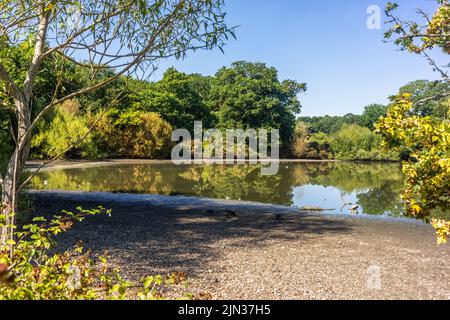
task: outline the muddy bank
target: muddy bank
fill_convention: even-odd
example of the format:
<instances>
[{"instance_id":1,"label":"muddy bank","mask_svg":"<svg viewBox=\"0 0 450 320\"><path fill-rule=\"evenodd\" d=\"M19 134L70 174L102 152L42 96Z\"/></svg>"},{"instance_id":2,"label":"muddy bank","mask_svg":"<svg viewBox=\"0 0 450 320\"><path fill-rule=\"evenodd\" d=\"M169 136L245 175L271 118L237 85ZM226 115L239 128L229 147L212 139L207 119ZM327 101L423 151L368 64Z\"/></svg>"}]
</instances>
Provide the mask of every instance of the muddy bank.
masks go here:
<instances>
[{"instance_id":1,"label":"muddy bank","mask_svg":"<svg viewBox=\"0 0 450 320\"><path fill-rule=\"evenodd\" d=\"M186 272L191 280L189 291L196 293L210 293L214 299L450 299L450 246L436 246L433 229L427 225L402 221L333 215L305 214L291 208L242 202L176 197L98 193L39 192L33 191L32 195L36 200L37 211L51 213L80 206L91 208L100 205L113 210L112 217L92 218L74 228L62 240L65 246L81 240L96 253L109 252L114 263L121 267L128 278L135 280L150 274L164 274L173 271ZM380 280L380 286L373 282L374 276ZM235 215L226 214L231 210Z\"/></svg>"}]
</instances>

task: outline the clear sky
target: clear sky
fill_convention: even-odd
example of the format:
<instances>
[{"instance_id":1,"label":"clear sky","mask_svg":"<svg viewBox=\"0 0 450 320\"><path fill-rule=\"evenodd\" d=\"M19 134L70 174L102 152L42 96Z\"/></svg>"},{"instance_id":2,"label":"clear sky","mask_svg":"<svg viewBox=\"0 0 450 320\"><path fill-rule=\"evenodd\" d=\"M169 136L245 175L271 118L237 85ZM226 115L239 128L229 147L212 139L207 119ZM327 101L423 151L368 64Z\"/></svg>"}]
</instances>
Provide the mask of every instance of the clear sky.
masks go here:
<instances>
[{"instance_id":1,"label":"clear sky","mask_svg":"<svg viewBox=\"0 0 450 320\"><path fill-rule=\"evenodd\" d=\"M333 115L343 115L347 113L361 114L365 105L372 103L386 103L388 96L393 94L403 85L413 80L422 79L434 80L439 78L424 58L409 53L397 51L395 45L383 43L384 23L381 30L369 30L365 24L368 18L367 9L370 5L379 5L382 10L382 22L385 21L383 10L387 1L370 0L226 0L229 26L239 25L237 32L237 40L231 40L225 49L225 55L219 51L192 53L183 61L172 60L161 63L152 80L159 80L164 70L170 66L175 66L178 70L189 73L214 74L220 67L230 65L233 61L244 60L265 63L278 69L280 79L291 79L308 84L308 92L299 96L303 106L302 115L307 116L328 114ZM436 7L435 0L397 0L400 6L399 15L413 18L417 7L424 8L432 13Z\"/></svg>"}]
</instances>

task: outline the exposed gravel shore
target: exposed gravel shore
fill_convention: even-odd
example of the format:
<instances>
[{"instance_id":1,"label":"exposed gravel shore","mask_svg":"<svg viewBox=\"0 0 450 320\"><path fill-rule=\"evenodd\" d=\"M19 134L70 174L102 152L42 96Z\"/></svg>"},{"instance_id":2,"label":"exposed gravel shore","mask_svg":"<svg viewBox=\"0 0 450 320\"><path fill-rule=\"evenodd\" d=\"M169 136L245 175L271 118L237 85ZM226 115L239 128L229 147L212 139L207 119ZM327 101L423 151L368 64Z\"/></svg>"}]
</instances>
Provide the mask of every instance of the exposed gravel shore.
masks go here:
<instances>
[{"instance_id":1,"label":"exposed gravel shore","mask_svg":"<svg viewBox=\"0 0 450 320\"><path fill-rule=\"evenodd\" d=\"M296 209L258 204L193 198L99 193L69 193L32 191L39 213L46 212L50 213L79 206L90 209L99 205L113 209L112 217L93 218L79 224L62 239L64 244L69 245L81 240L95 252L102 253L107 250L115 263L121 267L128 278L135 280L150 274L165 274L175 271L186 272L190 280L189 290L195 294L206 293L217 299L450 299L450 246L437 246L433 229L421 223L360 217L321 215L299 213ZM381 289L375 289L368 285L368 279L376 279L376 271L380 269ZM233 210L238 216L224 214L226 210Z\"/></svg>"}]
</instances>

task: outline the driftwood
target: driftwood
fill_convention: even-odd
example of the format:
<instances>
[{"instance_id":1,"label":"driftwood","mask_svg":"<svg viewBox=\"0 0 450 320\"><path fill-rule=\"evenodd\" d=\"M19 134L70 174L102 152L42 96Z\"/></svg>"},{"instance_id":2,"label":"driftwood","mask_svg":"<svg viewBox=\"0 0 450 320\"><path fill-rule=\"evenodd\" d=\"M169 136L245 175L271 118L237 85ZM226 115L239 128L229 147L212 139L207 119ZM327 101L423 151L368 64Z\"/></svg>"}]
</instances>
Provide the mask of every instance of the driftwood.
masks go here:
<instances>
[{"instance_id":1,"label":"driftwood","mask_svg":"<svg viewBox=\"0 0 450 320\"><path fill-rule=\"evenodd\" d=\"M305 206L303 207L302 207L297 208L301 211L319 212L334 211L337 209L326 209L319 207L309 206Z\"/></svg>"}]
</instances>

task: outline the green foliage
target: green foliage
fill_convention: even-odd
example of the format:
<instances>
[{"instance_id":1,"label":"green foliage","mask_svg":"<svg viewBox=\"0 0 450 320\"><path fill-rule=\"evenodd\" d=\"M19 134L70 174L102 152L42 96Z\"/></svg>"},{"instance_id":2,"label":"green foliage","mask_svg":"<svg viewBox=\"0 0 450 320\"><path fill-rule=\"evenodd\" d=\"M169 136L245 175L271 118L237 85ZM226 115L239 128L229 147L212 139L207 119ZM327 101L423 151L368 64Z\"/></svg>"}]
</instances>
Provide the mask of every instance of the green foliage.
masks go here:
<instances>
[{"instance_id":1,"label":"green foliage","mask_svg":"<svg viewBox=\"0 0 450 320\"><path fill-rule=\"evenodd\" d=\"M3 173L6 167L9 157L12 152L12 148L13 142L11 136L9 132L9 119L6 118L5 115L0 113L0 176L3 176Z\"/></svg>"},{"instance_id":2,"label":"green foliage","mask_svg":"<svg viewBox=\"0 0 450 320\"><path fill-rule=\"evenodd\" d=\"M218 71L212 81L210 100L211 109L217 120L217 127L229 129L235 128L246 129L251 128L280 129L281 146L285 153L289 149L295 126L295 115L300 112L300 103L297 97L299 93L306 91L306 85L288 80L280 82L276 68L270 68L262 63L254 63L243 61L233 63L229 68L224 67Z\"/></svg>"},{"instance_id":3,"label":"green foliage","mask_svg":"<svg viewBox=\"0 0 450 320\"><path fill-rule=\"evenodd\" d=\"M96 135L97 144L107 147L104 151L110 156L115 157L124 157L150 159L164 159L170 156L172 144L171 140L172 128L170 124L163 120L159 114L150 112L146 113L130 109L126 111L122 112L116 109L113 109L105 115L97 126Z\"/></svg>"},{"instance_id":4,"label":"green foliage","mask_svg":"<svg viewBox=\"0 0 450 320\"><path fill-rule=\"evenodd\" d=\"M308 145L307 141L309 133L307 125L301 122L297 123L297 124L295 129L291 148L292 148L291 152L294 157L299 158L305 158L305 156L308 150Z\"/></svg>"},{"instance_id":5,"label":"green foliage","mask_svg":"<svg viewBox=\"0 0 450 320\"><path fill-rule=\"evenodd\" d=\"M396 96L390 97L392 103L395 103L398 95L409 94L411 95L412 108L407 112L412 115L423 116L429 116L433 118L442 119L447 119L450 105L449 103L450 99L448 96L450 92L450 82L446 81L436 81L418 80L407 84L401 88Z\"/></svg>"},{"instance_id":6,"label":"green foliage","mask_svg":"<svg viewBox=\"0 0 450 320\"><path fill-rule=\"evenodd\" d=\"M412 110L411 96L407 93L398 97L395 104L391 108L387 116L381 120L376 129L382 134L386 146L398 150L407 148L411 156L410 161L404 163L403 170L407 177L407 186L401 195L405 205L407 214L420 219L430 220L434 210L439 209L445 212L450 211L450 121L439 121L430 117L412 116L408 113ZM445 242L449 234L438 233L440 242Z\"/></svg>"},{"instance_id":7,"label":"green foliage","mask_svg":"<svg viewBox=\"0 0 450 320\"><path fill-rule=\"evenodd\" d=\"M325 133L321 132L313 134L310 133L310 125L300 122L298 122L294 133L294 137L292 141L292 149L291 153L295 158L302 159L316 159L320 160L329 159L331 156L330 151L329 136Z\"/></svg>"},{"instance_id":8,"label":"green foliage","mask_svg":"<svg viewBox=\"0 0 450 320\"><path fill-rule=\"evenodd\" d=\"M134 284L124 280L118 269L111 268L105 257L94 258L90 251L85 249L79 244L74 247L59 253L55 253L56 244L55 237L70 229L75 222L80 222L90 216L110 215L110 211L101 207L97 209L89 210L78 208L78 212L74 213L63 211L63 215L54 217L50 220L42 217L34 218L32 223L22 227L20 231L16 231L16 226L7 226L14 231L14 239L0 247L0 300L83 300L106 299L129 299L135 296L129 289ZM145 278L143 282L143 288L136 293L140 299L164 299L160 291L168 286L180 285L185 282L185 275L181 273L174 273L169 276L156 276ZM0 214L0 226L5 226L5 217Z\"/></svg>"},{"instance_id":9,"label":"green foliage","mask_svg":"<svg viewBox=\"0 0 450 320\"><path fill-rule=\"evenodd\" d=\"M309 125L309 129L311 133L318 133L320 132L328 134L332 134L337 132L342 129L346 125L351 125L355 124L373 130L374 128L374 124L378 121L380 117L385 115L387 111L387 106L376 104L372 104L365 107L363 114L359 115L352 114L350 113L343 116L328 116L330 115L311 117L299 117L297 122L303 122Z\"/></svg>"},{"instance_id":10,"label":"green foliage","mask_svg":"<svg viewBox=\"0 0 450 320\"><path fill-rule=\"evenodd\" d=\"M379 121L381 117L386 115L388 108L387 106L379 104L372 104L365 107L363 114L359 117L358 122L359 125L370 129L370 130L374 130L375 129L374 125Z\"/></svg>"},{"instance_id":11,"label":"green foliage","mask_svg":"<svg viewBox=\"0 0 450 320\"><path fill-rule=\"evenodd\" d=\"M292 152L295 157L303 159L326 159L349 160L373 160L377 161L394 160L399 160L399 153L381 149L381 138L372 131L366 127L362 127L356 124L343 124L340 130L331 134L320 131L316 133L311 129L312 125L300 122L298 121L292 145Z\"/></svg>"},{"instance_id":12,"label":"green foliage","mask_svg":"<svg viewBox=\"0 0 450 320\"><path fill-rule=\"evenodd\" d=\"M49 221L44 218L33 218L33 224L26 225L19 231L14 231L16 241L12 240L0 249L0 300L50 300L116 298L123 298L128 284L124 281L116 270L111 270L105 259L101 257L97 263L91 257L90 252L86 251L79 245L62 253L57 254L52 251L56 244L53 237L71 228L74 221L81 221L90 215L109 215L110 211L100 208L96 210L84 210L80 208L78 213L65 212L65 216L59 216ZM4 221L0 215L0 225L4 225ZM15 248L10 255L10 244ZM15 229L15 225L10 227Z\"/></svg>"},{"instance_id":13,"label":"green foliage","mask_svg":"<svg viewBox=\"0 0 450 320\"><path fill-rule=\"evenodd\" d=\"M309 125L309 131L312 133L317 133L322 132L328 134L336 133L338 131L346 124L356 124L358 120L358 116L352 114L348 114L344 116L333 116L325 115L327 116L304 117L299 117L297 121L299 122L303 122Z\"/></svg>"},{"instance_id":14,"label":"green foliage","mask_svg":"<svg viewBox=\"0 0 450 320\"><path fill-rule=\"evenodd\" d=\"M339 131L331 136L331 142L330 140L331 147L336 159L345 160L390 160L396 158L391 154L393 153L385 152L381 149L381 138L374 133L370 129L356 125L346 125Z\"/></svg>"},{"instance_id":15,"label":"green foliage","mask_svg":"<svg viewBox=\"0 0 450 320\"><path fill-rule=\"evenodd\" d=\"M53 158L61 155L65 156L91 159L95 159L99 157L99 151L93 140L93 136L89 134L89 126L87 118L79 115L79 103L75 100L69 100L62 105L56 108L54 117L48 125L48 127L34 135L32 143L34 149L33 156L40 158ZM73 144L75 146L69 152L65 153Z\"/></svg>"},{"instance_id":16,"label":"green foliage","mask_svg":"<svg viewBox=\"0 0 450 320\"><path fill-rule=\"evenodd\" d=\"M209 92L208 82L199 75L187 75L178 71L173 68L169 68L164 74L163 79L155 83L145 85L144 89L137 92L133 104L133 109L149 112L155 112L160 114L162 118L171 124L175 129L184 128L193 131L194 121L203 121L205 127L209 127L212 123L211 115L207 107L205 98L208 96Z\"/></svg>"}]
</instances>

